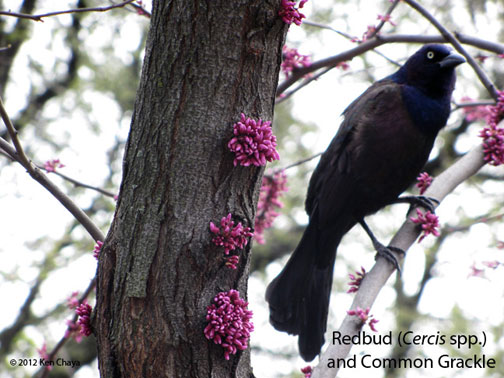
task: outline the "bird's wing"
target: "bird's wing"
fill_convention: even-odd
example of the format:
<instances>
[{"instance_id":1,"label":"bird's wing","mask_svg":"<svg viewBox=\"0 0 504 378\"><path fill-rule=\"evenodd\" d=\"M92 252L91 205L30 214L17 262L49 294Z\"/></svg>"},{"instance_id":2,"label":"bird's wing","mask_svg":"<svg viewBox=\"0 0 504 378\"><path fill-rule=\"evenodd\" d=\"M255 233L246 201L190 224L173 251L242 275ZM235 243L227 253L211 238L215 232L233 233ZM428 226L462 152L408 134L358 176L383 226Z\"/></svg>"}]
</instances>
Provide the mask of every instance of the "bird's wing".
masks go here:
<instances>
[{"instance_id":1,"label":"bird's wing","mask_svg":"<svg viewBox=\"0 0 504 378\"><path fill-rule=\"evenodd\" d=\"M370 151L361 151L369 142L368 137L376 134L378 129L383 128L389 124L402 124L409 116L402 102L400 85L388 79L384 79L375 83L353 102L347 108L344 112L344 119L336 135L322 157L310 180L306 202L306 212L312 217L316 211L320 227L327 223L334 224L336 217L348 212L349 201L356 198L358 191L358 177L360 173L355 169L362 169L362 165L368 163L360 160L369 159Z\"/></svg>"}]
</instances>

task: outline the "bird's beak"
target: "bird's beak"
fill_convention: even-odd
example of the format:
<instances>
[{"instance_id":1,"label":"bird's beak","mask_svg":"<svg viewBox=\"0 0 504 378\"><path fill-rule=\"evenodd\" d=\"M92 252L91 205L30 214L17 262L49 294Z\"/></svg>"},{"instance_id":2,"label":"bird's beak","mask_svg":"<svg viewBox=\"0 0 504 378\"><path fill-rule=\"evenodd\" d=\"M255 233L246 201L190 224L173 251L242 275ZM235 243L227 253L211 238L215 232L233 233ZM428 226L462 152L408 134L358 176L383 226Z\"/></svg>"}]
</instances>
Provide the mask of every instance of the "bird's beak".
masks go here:
<instances>
[{"instance_id":1,"label":"bird's beak","mask_svg":"<svg viewBox=\"0 0 504 378\"><path fill-rule=\"evenodd\" d=\"M439 62L439 65L443 68L453 68L467 61L461 56L457 54L453 53L451 53L451 54L447 56Z\"/></svg>"}]
</instances>

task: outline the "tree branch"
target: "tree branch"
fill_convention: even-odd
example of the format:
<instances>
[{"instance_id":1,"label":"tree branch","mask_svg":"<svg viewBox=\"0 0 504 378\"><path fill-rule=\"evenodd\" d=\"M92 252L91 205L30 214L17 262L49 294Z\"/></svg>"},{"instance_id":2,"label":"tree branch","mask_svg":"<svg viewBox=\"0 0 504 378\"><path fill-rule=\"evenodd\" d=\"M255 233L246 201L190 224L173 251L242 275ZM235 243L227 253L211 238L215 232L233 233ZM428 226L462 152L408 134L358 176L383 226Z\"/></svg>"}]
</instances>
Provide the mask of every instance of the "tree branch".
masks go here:
<instances>
[{"instance_id":1,"label":"tree branch","mask_svg":"<svg viewBox=\"0 0 504 378\"><path fill-rule=\"evenodd\" d=\"M41 14L35 15L20 13L5 11L0 11L0 15L9 16L37 21L43 22L42 18L54 16L64 14L74 13L93 12L102 12L117 8L123 7L131 3L136 0L127 0L122 3L116 4L106 7L83 8L71 9L63 11L58 11Z\"/></svg>"},{"instance_id":2,"label":"tree branch","mask_svg":"<svg viewBox=\"0 0 504 378\"><path fill-rule=\"evenodd\" d=\"M20 142L17 137L17 133L13 126L0 97L0 115L4 122L14 143L15 149L4 139L0 138L0 147L9 155L26 169L32 178L38 182L56 198L77 220L85 228L95 241L104 241L104 235L101 231L84 212L43 173L39 168L32 164L30 159L25 155Z\"/></svg>"},{"instance_id":3,"label":"tree branch","mask_svg":"<svg viewBox=\"0 0 504 378\"><path fill-rule=\"evenodd\" d=\"M353 59L355 57L382 45L392 43L444 43L451 42L442 35L431 36L427 35L405 35L401 34L389 35L382 35L380 34L364 42L353 48L336 55L313 62L310 66L297 69L291 76L278 85L277 92L277 97L296 82L308 74L316 71L322 68L335 66L339 63ZM504 45L495 43L491 43L477 38L466 36L462 34L456 34L458 39L461 43L473 46L500 54L504 52ZM469 61L475 61L471 56ZM483 72L479 68L480 73L478 75ZM456 43L460 44L456 39ZM483 73L483 77L487 76ZM477 63L475 63L478 69Z\"/></svg>"},{"instance_id":4,"label":"tree branch","mask_svg":"<svg viewBox=\"0 0 504 378\"><path fill-rule=\"evenodd\" d=\"M459 52L466 58L467 62L473 69L482 83L495 101L497 101L499 96L495 86L481 68L475 60L462 46L455 36L453 35L423 7L414 0L405 0L403 1L416 10L430 22L434 26L435 26L442 35L446 41L450 42L458 52Z\"/></svg>"},{"instance_id":5,"label":"tree branch","mask_svg":"<svg viewBox=\"0 0 504 378\"><path fill-rule=\"evenodd\" d=\"M479 145L464 156L437 177L425 193L425 196L436 198L440 201L456 188L460 184L479 171L484 165L482 145ZM351 309L358 307L365 309L370 308L376 299L381 289L394 271L392 265L382 258L378 258L373 268L365 277L361 284L352 304ZM313 378L334 378L338 372L338 368L328 368L327 363L329 359L345 358L351 349L351 345L339 345L335 344L330 346L321 356L319 364L314 371ZM414 243L420 232L419 228L408 217L389 244L405 251ZM347 315L338 331L345 335L355 335L362 329L362 322L357 317ZM403 258L399 255L395 255L398 260Z\"/></svg>"}]
</instances>

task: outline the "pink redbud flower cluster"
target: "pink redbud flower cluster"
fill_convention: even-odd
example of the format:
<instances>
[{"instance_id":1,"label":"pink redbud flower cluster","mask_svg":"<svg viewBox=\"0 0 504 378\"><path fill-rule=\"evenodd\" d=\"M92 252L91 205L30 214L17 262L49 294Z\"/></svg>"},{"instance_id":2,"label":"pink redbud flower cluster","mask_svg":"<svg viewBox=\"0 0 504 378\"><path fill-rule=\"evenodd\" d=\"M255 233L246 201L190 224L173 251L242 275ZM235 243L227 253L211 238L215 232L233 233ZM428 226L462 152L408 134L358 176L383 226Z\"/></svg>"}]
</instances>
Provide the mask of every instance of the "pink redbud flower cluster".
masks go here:
<instances>
[{"instance_id":1,"label":"pink redbud flower cluster","mask_svg":"<svg viewBox=\"0 0 504 378\"><path fill-rule=\"evenodd\" d=\"M470 268L470 270L471 270L468 276L469 277L484 277L484 269L477 268L475 263L474 262Z\"/></svg>"},{"instance_id":2,"label":"pink redbud flower cluster","mask_svg":"<svg viewBox=\"0 0 504 378\"><path fill-rule=\"evenodd\" d=\"M71 296L67 298L67 307L70 309L75 309L79 304L80 303L77 297L79 293L77 292L79 291L75 291L73 292L72 292Z\"/></svg>"},{"instance_id":3,"label":"pink redbud flower cluster","mask_svg":"<svg viewBox=\"0 0 504 378\"><path fill-rule=\"evenodd\" d=\"M301 372L303 373L305 378L311 378L312 372L313 372L312 367L308 365L307 367L301 368Z\"/></svg>"},{"instance_id":4,"label":"pink redbud flower cluster","mask_svg":"<svg viewBox=\"0 0 504 378\"><path fill-rule=\"evenodd\" d=\"M77 323L81 327L80 332L81 334L85 336L89 336L92 332L91 327L91 316L92 308L89 304L85 303L83 303L77 307L75 311L78 316L79 314L79 317Z\"/></svg>"},{"instance_id":5,"label":"pink redbud flower cluster","mask_svg":"<svg viewBox=\"0 0 504 378\"><path fill-rule=\"evenodd\" d=\"M504 164L504 128L497 126L503 118L504 120L504 91L499 91L498 100L496 106L476 106L464 107L464 113L467 120L472 121L482 119L486 121L487 125L486 127L482 129L479 135L483 140L484 159L488 164L496 166ZM463 102L471 101L470 97L464 97L460 100Z\"/></svg>"},{"instance_id":6,"label":"pink redbud flower cluster","mask_svg":"<svg viewBox=\"0 0 504 378\"><path fill-rule=\"evenodd\" d=\"M59 159L52 159L54 160L49 160L44 163L44 169L48 172L55 172L57 168L63 168L65 165L62 164Z\"/></svg>"},{"instance_id":7,"label":"pink redbud flower cluster","mask_svg":"<svg viewBox=\"0 0 504 378\"><path fill-rule=\"evenodd\" d=\"M93 255L98 261L99 257L103 243L102 241L97 241L94 247L93 251Z\"/></svg>"},{"instance_id":8,"label":"pink redbud flower cluster","mask_svg":"<svg viewBox=\"0 0 504 378\"><path fill-rule=\"evenodd\" d=\"M432 234L436 237L440 235L440 234L437 228L439 227L439 220L438 216L427 210L424 214L420 209L416 209L417 214L417 218L411 217L410 218L411 221L417 224L421 224L423 232L418 242L420 243L427 235Z\"/></svg>"},{"instance_id":9,"label":"pink redbud flower cluster","mask_svg":"<svg viewBox=\"0 0 504 378\"><path fill-rule=\"evenodd\" d=\"M233 255L228 257L226 262L225 263L226 266L231 269L235 270L237 269L237 265L239 262L239 256L237 255Z\"/></svg>"},{"instance_id":10,"label":"pink redbud flower cluster","mask_svg":"<svg viewBox=\"0 0 504 378\"><path fill-rule=\"evenodd\" d=\"M248 342L251 332L255 329L251 320L253 313L247 307L249 303L240 298L238 290L231 290L227 292L220 292L214 299L215 303L207 307L207 314L206 319L208 323L204 330L204 334L207 339L215 341L214 343L220 345L225 349L224 354L225 359L229 360L231 354L235 354L239 350L245 350L248 346Z\"/></svg>"},{"instance_id":11,"label":"pink redbud flower cluster","mask_svg":"<svg viewBox=\"0 0 504 378\"><path fill-rule=\"evenodd\" d=\"M295 6L297 1L282 0L281 4L281 8L278 14L282 19L285 23L290 24L294 23L299 26L302 22L302 19L305 18L305 15L299 12L299 9L303 8L304 4L309 0L301 0L297 9Z\"/></svg>"},{"instance_id":12,"label":"pink redbud flower cluster","mask_svg":"<svg viewBox=\"0 0 504 378\"><path fill-rule=\"evenodd\" d=\"M466 120L470 122L480 120L485 120L485 121L489 118L490 114L490 106L480 105L478 106L464 106L462 109ZM468 102L474 102L474 99L467 96L463 96L460 101L461 103Z\"/></svg>"},{"instance_id":13,"label":"pink redbud flower cluster","mask_svg":"<svg viewBox=\"0 0 504 378\"><path fill-rule=\"evenodd\" d=\"M480 132L479 136L483 138L483 142L484 160L489 164L495 166L499 165L504 164L504 128L499 127L494 123L486 127Z\"/></svg>"},{"instance_id":14,"label":"pink redbud flower cluster","mask_svg":"<svg viewBox=\"0 0 504 378\"><path fill-rule=\"evenodd\" d=\"M393 26L397 26L397 24L391 20L391 16L390 14L384 15L378 14L377 19L384 22L384 23L388 22Z\"/></svg>"},{"instance_id":15,"label":"pink redbud flower cluster","mask_svg":"<svg viewBox=\"0 0 504 378\"><path fill-rule=\"evenodd\" d=\"M347 314L351 316L356 316L360 318L365 325L367 321L369 326L372 331L377 332L377 330L375 327L376 323L380 321L374 318L373 319L373 315L369 315L370 309L369 307L364 310L357 306L356 310L349 310L348 309Z\"/></svg>"},{"instance_id":16,"label":"pink redbud flower cluster","mask_svg":"<svg viewBox=\"0 0 504 378\"><path fill-rule=\"evenodd\" d=\"M237 248L242 249L248 244L248 237L252 237L253 233L249 227L243 227L240 221L235 227L234 221L231 219L232 215L230 212L227 216L221 219L221 228L217 227L213 222L210 222L210 231L216 235L212 240L215 245L224 247L225 249L224 253L228 255L230 251L234 250Z\"/></svg>"},{"instance_id":17,"label":"pink redbud flower cluster","mask_svg":"<svg viewBox=\"0 0 504 378\"><path fill-rule=\"evenodd\" d=\"M416 185L419 189L420 190L420 194L423 194L431 184L433 179L427 172L423 172L416 178L417 182Z\"/></svg>"},{"instance_id":18,"label":"pink redbud flower cluster","mask_svg":"<svg viewBox=\"0 0 504 378\"><path fill-rule=\"evenodd\" d=\"M81 326L71 320L67 320L66 322L67 326L64 337L67 338L71 337L78 343L82 342L83 335L81 332Z\"/></svg>"},{"instance_id":19,"label":"pink redbud flower cluster","mask_svg":"<svg viewBox=\"0 0 504 378\"><path fill-rule=\"evenodd\" d=\"M351 281L347 284L352 287L346 292L348 293L352 293L357 292L364 277L365 277L366 273L365 269L361 266L361 271L356 271L355 275L353 274L349 274L349 277Z\"/></svg>"},{"instance_id":20,"label":"pink redbud flower cluster","mask_svg":"<svg viewBox=\"0 0 504 378\"><path fill-rule=\"evenodd\" d=\"M256 218L254 228L254 239L260 244L264 244L264 231L271 226L274 220L279 214L274 210L277 208L283 208L283 203L278 199L282 194L287 191L287 178L285 172L281 171L272 176L267 175L263 176L263 179L258 202Z\"/></svg>"},{"instance_id":21,"label":"pink redbud flower cluster","mask_svg":"<svg viewBox=\"0 0 504 378\"><path fill-rule=\"evenodd\" d=\"M49 356L47 350L47 345L45 341L41 349L37 349L37 351L39 355L42 360L49 361ZM50 371L52 370L53 366L52 364L47 364L46 367L47 370Z\"/></svg>"},{"instance_id":22,"label":"pink redbud flower cluster","mask_svg":"<svg viewBox=\"0 0 504 378\"><path fill-rule=\"evenodd\" d=\"M297 49L288 47L284 45L283 48L283 60L281 64L281 69L284 74L288 78L293 71L300 68L305 67L309 67L311 64L311 59L309 55L303 55L299 53Z\"/></svg>"},{"instance_id":23,"label":"pink redbud flower cluster","mask_svg":"<svg viewBox=\"0 0 504 378\"><path fill-rule=\"evenodd\" d=\"M240 121L233 125L234 133L234 137L228 142L228 148L235 153L234 165L248 166L252 165L257 166L265 166L267 162L279 159L279 155L276 149L276 137L272 134L271 121L263 121L260 119L257 121L246 117L242 112Z\"/></svg>"},{"instance_id":24,"label":"pink redbud flower cluster","mask_svg":"<svg viewBox=\"0 0 504 378\"><path fill-rule=\"evenodd\" d=\"M216 235L213 237L212 241L215 245L224 247L224 251L225 255L229 255L230 251L237 249L243 249L248 243L248 238L252 237L254 234L249 227L244 227L240 222L236 225L231 218L233 214L229 213L227 216L222 218L220 224L221 228L217 227L213 222L210 222L210 231ZM225 265L231 269L236 269L239 261L239 256L235 255L228 257Z\"/></svg>"}]
</instances>

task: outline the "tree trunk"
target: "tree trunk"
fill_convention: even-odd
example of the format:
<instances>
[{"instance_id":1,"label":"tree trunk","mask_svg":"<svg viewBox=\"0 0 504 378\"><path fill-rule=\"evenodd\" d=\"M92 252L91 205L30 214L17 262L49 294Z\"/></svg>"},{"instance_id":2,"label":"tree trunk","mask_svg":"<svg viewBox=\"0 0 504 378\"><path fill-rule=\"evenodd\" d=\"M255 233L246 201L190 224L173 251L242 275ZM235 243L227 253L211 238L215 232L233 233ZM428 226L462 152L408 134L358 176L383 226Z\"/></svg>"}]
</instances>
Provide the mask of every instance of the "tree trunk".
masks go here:
<instances>
[{"instance_id":1,"label":"tree trunk","mask_svg":"<svg viewBox=\"0 0 504 378\"><path fill-rule=\"evenodd\" d=\"M253 118L272 119L282 48L287 28L278 16L280 0L263 1L255 0L168 0L154 2L142 74L124 160L123 177L116 213L100 257L94 327L99 349L99 365L102 377L247 377L252 375L248 349L231 356L229 362L224 359L223 348L206 339L204 335L206 309L218 292L233 289L239 290L242 297L246 297L250 244L240 253L241 259L236 271L224 266L223 249L213 245L208 222L217 223L229 213L244 225L253 227L262 169L255 167L233 167L233 155L226 147L233 134L232 125L238 121L242 112Z\"/></svg>"}]
</instances>

